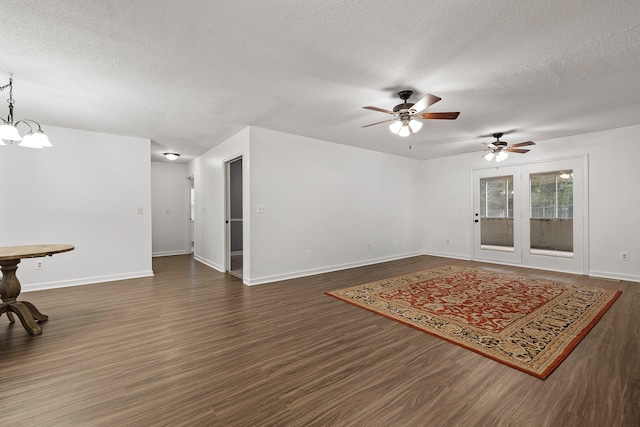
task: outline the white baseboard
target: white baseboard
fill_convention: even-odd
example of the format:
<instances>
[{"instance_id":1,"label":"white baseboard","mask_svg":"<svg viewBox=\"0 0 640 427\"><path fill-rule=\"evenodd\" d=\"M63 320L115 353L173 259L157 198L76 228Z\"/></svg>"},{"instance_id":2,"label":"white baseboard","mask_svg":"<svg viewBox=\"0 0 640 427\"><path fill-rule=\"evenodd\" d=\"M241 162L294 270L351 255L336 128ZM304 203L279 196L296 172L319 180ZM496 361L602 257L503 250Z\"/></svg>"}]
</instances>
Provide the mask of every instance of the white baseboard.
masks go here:
<instances>
[{"instance_id":1,"label":"white baseboard","mask_svg":"<svg viewBox=\"0 0 640 427\"><path fill-rule=\"evenodd\" d=\"M638 282L640 282L640 276L590 270L588 274L589 277ZM512 266L558 272L574 274L579 275L583 275L584 273L573 271L560 269L544 268L537 266L530 266L522 264L495 261L491 260L475 259L475 261L487 263ZM467 260L473 260L473 258L469 257L450 254L431 252L424 252L423 255L435 256L449 258Z\"/></svg>"},{"instance_id":2,"label":"white baseboard","mask_svg":"<svg viewBox=\"0 0 640 427\"><path fill-rule=\"evenodd\" d=\"M158 252L152 253L152 257L175 256L173 255L186 255L191 253L183 250L179 250L177 251L172 251Z\"/></svg>"},{"instance_id":3,"label":"white baseboard","mask_svg":"<svg viewBox=\"0 0 640 427\"><path fill-rule=\"evenodd\" d=\"M60 288L67 287L84 285L105 282L147 277L153 276L153 270L148 271L134 272L114 275L102 276L98 276L68 280L22 285L22 292L26 292L40 290Z\"/></svg>"},{"instance_id":4,"label":"white baseboard","mask_svg":"<svg viewBox=\"0 0 640 427\"><path fill-rule=\"evenodd\" d=\"M250 286L270 283L278 281L286 280L331 272L380 263L422 255L422 253L416 252L392 256L349 263L328 266L305 270L255 278L251 279L245 279L243 283Z\"/></svg>"},{"instance_id":5,"label":"white baseboard","mask_svg":"<svg viewBox=\"0 0 640 427\"><path fill-rule=\"evenodd\" d=\"M470 256L466 256L455 254L444 253L434 252L424 252L420 255L434 256L439 257L456 259L465 260L471 260Z\"/></svg>"},{"instance_id":6,"label":"white baseboard","mask_svg":"<svg viewBox=\"0 0 640 427\"><path fill-rule=\"evenodd\" d=\"M640 276L634 275L621 274L606 272L590 270L589 273L589 277L619 280L636 282L640 282Z\"/></svg>"},{"instance_id":7,"label":"white baseboard","mask_svg":"<svg viewBox=\"0 0 640 427\"><path fill-rule=\"evenodd\" d=\"M220 272L224 273L226 272L224 268L218 264L212 261L206 259L194 254L194 258L195 260L204 264Z\"/></svg>"}]
</instances>

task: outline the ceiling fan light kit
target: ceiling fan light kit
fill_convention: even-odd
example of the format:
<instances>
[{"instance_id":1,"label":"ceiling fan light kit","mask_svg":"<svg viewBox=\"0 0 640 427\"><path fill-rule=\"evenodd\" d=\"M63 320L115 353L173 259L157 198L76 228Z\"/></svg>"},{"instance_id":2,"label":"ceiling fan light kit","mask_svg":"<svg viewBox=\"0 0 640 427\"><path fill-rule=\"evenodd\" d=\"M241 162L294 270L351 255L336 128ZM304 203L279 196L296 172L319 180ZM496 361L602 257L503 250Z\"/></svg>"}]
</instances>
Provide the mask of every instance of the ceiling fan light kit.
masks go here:
<instances>
[{"instance_id":1,"label":"ceiling fan light kit","mask_svg":"<svg viewBox=\"0 0 640 427\"><path fill-rule=\"evenodd\" d=\"M425 109L442 99L429 93L416 103L411 103L407 100L412 96L413 91L409 90L399 91L398 95L403 102L395 106L392 111L376 107L368 106L362 108L393 115L393 118L379 122L363 126L361 127L368 127L383 123L392 122L388 128L391 132L400 136L405 137L417 132L422 128L422 120L440 119L451 120L455 120L458 116L460 112L424 113Z\"/></svg>"},{"instance_id":2,"label":"ceiling fan light kit","mask_svg":"<svg viewBox=\"0 0 640 427\"><path fill-rule=\"evenodd\" d=\"M518 148L526 146L535 145L534 141L528 141L511 145L510 146L505 142L500 140L504 133L494 133L493 136L497 140L492 143L486 143L487 149L488 152L483 156L487 161L503 162L509 155L509 153L516 153L523 154L528 152L531 150Z\"/></svg>"},{"instance_id":3,"label":"ceiling fan light kit","mask_svg":"<svg viewBox=\"0 0 640 427\"><path fill-rule=\"evenodd\" d=\"M369 106L362 107L365 109L385 113L393 116L392 118L363 126L362 128L390 122L389 129L392 133L402 137L406 137L419 131L423 125L422 120L442 119L447 120L455 120L459 116L460 112L434 112L432 113L424 112L427 108L441 100L441 98L431 94L427 94L415 104L408 101L414 92L410 90L404 90L397 93L402 102L394 107L392 111L377 107ZM509 146L506 142L500 140L504 133L496 133L492 136L497 139L494 143L485 144L488 152L483 157L488 161L501 162L508 158L510 153L517 153L524 154L530 150L518 148L536 144L531 141L527 141Z\"/></svg>"},{"instance_id":4,"label":"ceiling fan light kit","mask_svg":"<svg viewBox=\"0 0 640 427\"><path fill-rule=\"evenodd\" d=\"M40 149L46 147L52 147L52 145L38 122L30 119L23 119L14 123L13 109L15 102L13 98L13 79L11 74L10 76L9 83L0 87L0 91L9 88L9 99L7 100L9 104L9 112L7 120L2 119L2 125L0 125L0 145L6 145L7 142L11 144L19 141L19 145L23 147ZM26 124L29 128L29 132L22 138L17 129L17 124Z\"/></svg>"}]
</instances>

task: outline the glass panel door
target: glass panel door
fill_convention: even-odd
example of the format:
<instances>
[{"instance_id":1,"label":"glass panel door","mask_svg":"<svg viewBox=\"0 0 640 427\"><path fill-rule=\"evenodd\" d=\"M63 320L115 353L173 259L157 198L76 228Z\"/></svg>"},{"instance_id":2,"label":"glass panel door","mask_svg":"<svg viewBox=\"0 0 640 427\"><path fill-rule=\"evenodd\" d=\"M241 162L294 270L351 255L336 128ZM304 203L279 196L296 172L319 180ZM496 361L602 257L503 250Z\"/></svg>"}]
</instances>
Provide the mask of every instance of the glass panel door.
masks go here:
<instances>
[{"instance_id":1,"label":"glass panel door","mask_svg":"<svg viewBox=\"0 0 640 427\"><path fill-rule=\"evenodd\" d=\"M477 170L473 172L474 215L473 220L474 259L515 264L523 264L527 266L583 274L587 269L585 257L588 231L587 225L587 161L586 157L557 160L514 166Z\"/></svg>"},{"instance_id":2,"label":"glass panel door","mask_svg":"<svg viewBox=\"0 0 640 427\"><path fill-rule=\"evenodd\" d=\"M573 169L567 170L530 174L530 253L532 254L573 258Z\"/></svg>"},{"instance_id":3,"label":"glass panel door","mask_svg":"<svg viewBox=\"0 0 640 427\"><path fill-rule=\"evenodd\" d=\"M511 167L504 168L474 171L474 258L502 262L520 262L520 218L519 209L516 203L519 198L515 191L517 187L513 183L519 183L519 169Z\"/></svg>"},{"instance_id":4,"label":"glass panel door","mask_svg":"<svg viewBox=\"0 0 640 427\"><path fill-rule=\"evenodd\" d=\"M529 218L523 224L523 263L533 267L572 272L583 274L585 270L584 264L586 221L585 199L586 195L586 157L537 163L523 166L523 198Z\"/></svg>"}]
</instances>

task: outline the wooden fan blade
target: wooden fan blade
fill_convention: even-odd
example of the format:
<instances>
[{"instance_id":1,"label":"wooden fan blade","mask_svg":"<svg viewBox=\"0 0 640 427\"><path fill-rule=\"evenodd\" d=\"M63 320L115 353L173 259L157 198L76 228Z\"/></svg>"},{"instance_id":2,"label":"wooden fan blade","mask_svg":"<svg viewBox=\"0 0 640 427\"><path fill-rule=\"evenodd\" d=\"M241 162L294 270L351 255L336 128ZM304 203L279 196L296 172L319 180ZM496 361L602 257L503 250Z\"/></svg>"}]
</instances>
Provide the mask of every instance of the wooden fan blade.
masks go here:
<instances>
[{"instance_id":1,"label":"wooden fan blade","mask_svg":"<svg viewBox=\"0 0 640 427\"><path fill-rule=\"evenodd\" d=\"M412 109L416 110L416 114L421 112L430 106L441 100L441 98L431 94L426 94L423 98L413 105Z\"/></svg>"},{"instance_id":2,"label":"wooden fan blade","mask_svg":"<svg viewBox=\"0 0 640 427\"><path fill-rule=\"evenodd\" d=\"M434 112L432 113L423 113L418 115L420 118L425 119L439 119L454 120L459 116L460 112Z\"/></svg>"},{"instance_id":3,"label":"wooden fan blade","mask_svg":"<svg viewBox=\"0 0 640 427\"><path fill-rule=\"evenodd\" d=\"M370 124L362 126L361 127L363 128L372 126L388 122L396 120L394 119L389 119L387 120L386 120Z\"/></svg>"},{"instance_id":4,"label":"wooden fan blade","mask_svg":"<svg viewBox=\"0 0 640 427\"><path fill-rule=\"evenodd\" d=\"M366 107L362 107L362 108L380 112L388 114L394 114L394 112L380 108L371 106L364 106Z\"/></svg>"},{"instance_id":5,"label":"wooden fan blade","mask_svg":"<svg viewBox=\"0 0 640 427\"><path fill-rule=\"evenodd\" d=\"M530 151L531 150L525 149L519 149L510 147L506 150L509 152L514 153L526 153Z\"/></svg>"},{"instance_id":6,"label":"wooden fan blade","mask_svg":"<svg viewBox=\"0 0 640 427\"><path fill-rule=\"evenodd\" d=\"M511 145L511 147L518 147L534 145L536 144L532 141L528 141L524 142L518 143Z\"/></svg>"}]
</instances>

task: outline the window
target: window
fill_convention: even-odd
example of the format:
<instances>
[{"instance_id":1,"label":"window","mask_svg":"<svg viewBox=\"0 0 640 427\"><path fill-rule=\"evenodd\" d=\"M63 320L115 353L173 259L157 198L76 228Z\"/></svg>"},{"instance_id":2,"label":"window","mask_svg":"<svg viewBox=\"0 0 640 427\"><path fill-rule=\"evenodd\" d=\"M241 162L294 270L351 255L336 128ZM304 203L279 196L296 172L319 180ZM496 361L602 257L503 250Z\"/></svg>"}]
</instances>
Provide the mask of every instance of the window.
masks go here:
<instances>
[{"instance_id":1,"label":"window","mask_svg":"<svg viewBox=\"0 0 640 427\"><path fill-rule=\"evenodd\" d=\"M484 250L496 250L513 252L514 248L513 220L514 208L513 175L508 176L480 178L480 203L481 245Z\"/></svg>"},{"instance_id":2,"label":"window","mask_svg":"<svg viewBox=\"0 0 640 427\"><path fill-rule=\"evenodd\" d=\"M531 209L530 218L573 218L573 176L572 171L558 171L531 175Z\"/></svg>"},{"instance_id":3,"label":"window","mask_svg":"<svg viewBox=\"0 0 640 427\"><path fill-rule=\"evenodd\" d=\"M484 178L480 180L480 203L481 217L486 218L513 218L513 176L506 176L504 177L498 177Z\"/></svg>"}]
</instances>

